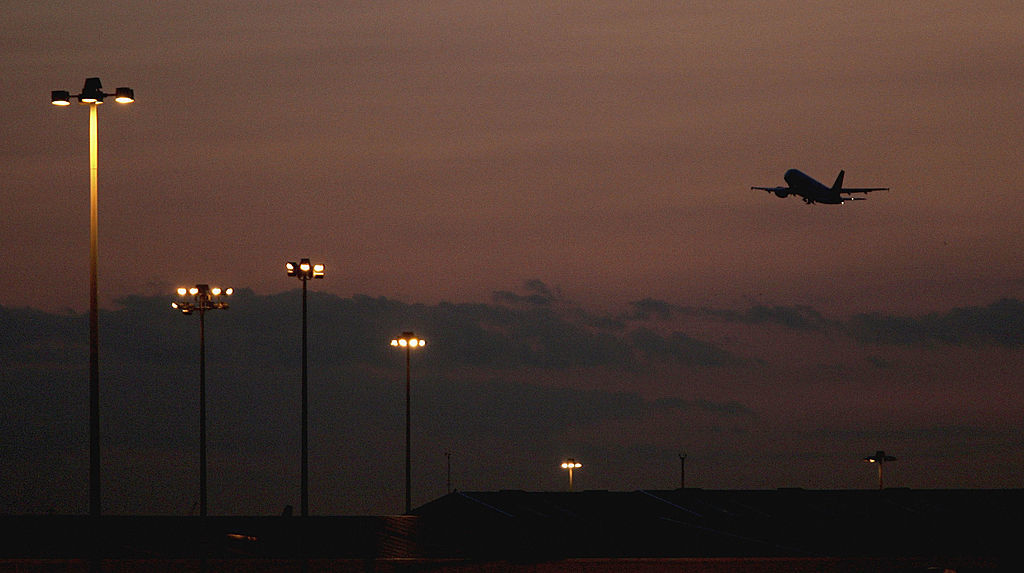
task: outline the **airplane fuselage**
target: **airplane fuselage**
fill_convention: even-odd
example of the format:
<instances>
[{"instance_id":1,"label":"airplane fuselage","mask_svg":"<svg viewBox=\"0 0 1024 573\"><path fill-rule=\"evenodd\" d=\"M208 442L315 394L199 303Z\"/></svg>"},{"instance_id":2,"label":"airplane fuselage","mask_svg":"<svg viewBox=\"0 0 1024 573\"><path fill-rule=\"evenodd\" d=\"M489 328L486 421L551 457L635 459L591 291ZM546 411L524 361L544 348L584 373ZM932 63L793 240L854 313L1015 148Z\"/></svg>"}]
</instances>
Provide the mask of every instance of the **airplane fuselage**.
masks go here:
<instances>
[{"instance_id":1,"label":"airplane fuselage","mask_svg":"<svg viewBox=\"0 0 1024 573\"><path fill-rule=\"evenodd\" d=\"M796 169L788 169L784 175L784 179L790 188L789 193L797 195L801 197L806 201L810 203L837 204L841 204L846 200L850 200L849 197L842 197L838 191L828 187L811 177Z\"/></svg>"}]
</instances>

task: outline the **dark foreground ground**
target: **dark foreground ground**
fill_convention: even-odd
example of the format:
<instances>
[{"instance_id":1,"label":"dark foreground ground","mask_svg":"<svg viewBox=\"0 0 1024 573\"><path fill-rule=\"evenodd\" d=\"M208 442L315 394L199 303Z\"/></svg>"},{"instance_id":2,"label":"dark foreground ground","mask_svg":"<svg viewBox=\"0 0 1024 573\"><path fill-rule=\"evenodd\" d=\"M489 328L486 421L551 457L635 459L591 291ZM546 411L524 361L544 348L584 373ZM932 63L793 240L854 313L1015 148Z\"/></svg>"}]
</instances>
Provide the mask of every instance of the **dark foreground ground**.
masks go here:
<instances>
[{"instance_id":1,"label":"dark foreground ground","mask_svg":"<svg viewBox=\"0 0 1024 573\"><path fill-rule=\"evenodd\" d=\"M550 493L516 491L452 493L402 516L342 517L274 517L40 516L0 516L0 572L155 571L530 571L645 572L649 571L720 572L940 572L1023 571L1019 522L1024 514L1024 490L890 490L844 491L782 490L736 491L687 489L662 491Z\"/></svg>"},{"instance_id":2,"label":"dark foreground ground","mask_svg":"<svg viewBox=\"0 0 1024 573\"><path fill-rule=\"evenodd\" d=\"M98 565L99 571L125 573L199 572L203 571L231 573L240 572L266 573L279 572L340 573L363 572L398 573L421 571L452 573L495 573L507 571L543 573L576 572L599 573L641 573L670 572L693 573L914 573L931 573L991 571L1020 571L990 563L957 561L935 565L933 561L916 559L865 558L677 558L673 559L567 559L538 563L524 563L509 561L480 562L461 560L309 560L305 561L264 559L260 560L236 559L225 560L211 559L203 563L197 560L104 560ZM0 572L39 572L86 573L94 570L88 560L0 560Z\"/></svg>"}]
</instances>

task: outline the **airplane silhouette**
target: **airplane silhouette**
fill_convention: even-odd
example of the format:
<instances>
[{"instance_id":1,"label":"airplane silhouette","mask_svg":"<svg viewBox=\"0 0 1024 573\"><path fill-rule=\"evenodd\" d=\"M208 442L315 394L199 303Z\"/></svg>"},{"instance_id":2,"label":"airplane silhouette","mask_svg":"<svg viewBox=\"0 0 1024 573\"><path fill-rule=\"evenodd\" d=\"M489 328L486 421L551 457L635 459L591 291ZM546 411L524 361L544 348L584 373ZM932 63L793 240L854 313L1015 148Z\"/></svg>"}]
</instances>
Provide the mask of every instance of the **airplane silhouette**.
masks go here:
<instances>
[{"instance_id":1,"label":"airplane silhouette","mask_svg":"<svg viewBox=\"0 0 1024 573\"><path fill-rule=\"evenodd\" d=\"M886 190L890 188L843 188L844 170L840 171L832 187L828 187L797 169L790 169L783 175L788 187L762 187L752 186L751 189L758 190L763 190L782 198L792 195L800 196L806 204L820 203L827 204L842 204L846 201L857 200L862 200L866 198L842 196L843 194L858 193L866 193L881 190Z\"/></svg>"}]
</instances>

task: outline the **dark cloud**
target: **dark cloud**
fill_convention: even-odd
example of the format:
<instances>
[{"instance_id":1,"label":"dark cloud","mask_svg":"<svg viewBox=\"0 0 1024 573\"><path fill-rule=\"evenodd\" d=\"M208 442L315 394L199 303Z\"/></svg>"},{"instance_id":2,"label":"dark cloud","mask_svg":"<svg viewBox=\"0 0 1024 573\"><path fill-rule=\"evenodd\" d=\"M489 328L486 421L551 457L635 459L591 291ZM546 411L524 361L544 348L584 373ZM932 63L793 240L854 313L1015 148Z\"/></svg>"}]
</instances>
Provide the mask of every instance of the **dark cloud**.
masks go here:
<instances>
[{"instance_id":1,"label":"dark cloud","mask_svg":"<svg viewBox=\"0 0 1024 573\"><path fill-rule=\"evenodd\" d=\"M7 357L17 357L16 363L24 365L28 363L49 364L56 367L77 362L83 354L88 352L87 343L88 324L86 316L71 314L51 314L33 309L13 309L0 306L0 346Z\"/></svg>"},{"instance_id":2,"label":"dark cloud","mask_svg":"<svg viewBox=\"0 0 1024 573\"><path fill-rule=\"evenodd\" d=\"M714 402L706 400L687 400L676 398L663 398L655 401L655 405L659 407L674 408L683 411L698 411L707 412L729 416L753 416L757 414L748 407L736 401L718 402Z\"/></svg>"},{"instance_id":3,"label":"dark cloud","mask_svg":"<svg viewBox=\"0 0 1024 573\"><path fill-rule=\"evenodd\" d=\"M722 366L740 364L745 360L714 344L696 339L680 332L674 332L667 336L661 336L651 329L643 328L638 328L631 333L630 337L633 347L645 357L657 359L671 359L682 364L706 366Z\"/></svg>"},{"instance_id":4,"label":"dark cloud","mask_svg":"<svg viewBox=\"0 0 1024 573\"><path fill-rule=\"evenodd\" d=\"M631 317L641 320L646 320L652 317L663 319L667 319L673 315L679 308L674 305L665 301L648 298L630 303L634 314Z\"/></svg>"},{"instance_id":5,"label":"dark cloud","mask_svg":"<svg viewBox=\"0 0 1024 573\"><path fill-rule=\"evenodd\" d=\"M752 324L769 323L780 324L790 328L812 330L823 330L829 323L815 310L806 306L769 306L757 305L750 308L736 320Z\"/></svg>"},{"instance_id":6,"label":"dark cloud","mask_svg":"<svg viewBox=\"0 0 1024 573\"><path fill-rule=\"evenodd\" d=\"M640 362L716 366L736 362L731 355L711 344L677 333L663 336L641 329L627 329L617 320L584 312L536 280L521 298L499 297L501 304L410 304L382 297L356 296L345 298L314 292L309 296L313 439L322 445L345 439L322 454L336 459L363 460L373 468L347 468L329 481L357 489L357 499L372 499L371 490L390 478L388 464L365 456L368 450L393 458L401 441L402 361L387 341L408 328L429 340L413 360L415 415L422 443L491 444L496 451L513 446L525 460L542 456L578 428L620 423L631 426L670 411L729 417L744 409L739 404L704 400L648 400L632 389L584 389L552 381L552 377L592 370L628 375ZM188 485L195 468L199 317L172 310L167 297L127 296L118 301L118 309L101 312L101 365L104 453L115 512L144 506L155 512L183 512L193 500ZM263 491L267 500L288 499L289 489L280 475L295 449L300 318L299 290L264 297L239 288L225 310L208 311L205 318L210 459L218 469L210 487L236 483ZM15 476L29 482L38 471L78 475L85 449L86 316L1 308L2 342L4 423ZM40 511L50 504L74 512L82 484L25 498L25 510ZM342 503L348 510L375 511L351 500ZM134 493L155 489L163 492L147 501ZM547 373L541 381L532 381L529 372ZM19 505L18 495L4 503Z\"/></svg>"},{"instance_id":7,"label":"dark cloud","mask_svg":"<svg viewBox=\"0 0 1024 573\"><path fill-rule=\"evenodd\" d=\"M948 311L913 315L903 315L876 313L859 313L847 319L829 319L811 307L799 305L793 306L755 305L743 310L681 306L649 298L631 303L630 319L645 321L685 317L710 319L727 323L779 325L795 330L830 332L848 335L861 342L881 344L912 345L935 344L1019 346L1024 343L1024 302L1016 299L1003 299L985 306L958 307Z\"/></svg>"},{"instance_id":8,"label":"dark cloud","mask_svg":"<svg viewBox=\"0 0 1024 573\"><path fill-rule=\"evenodd\" d=\"M502 304L516 304L549 305L561 300L561 294L557 289L553 290L541 280L537 279L531 279L523 283L523 289L527 293L521 294L511 291L497 291L493 293L492 299L495 303Z\"/></svg>"},{"instance_id":9,"label":"dark cloud","mask_svg":"<svg viewBox=\"0 0 1024 573\"><path fill-rule=\"evenodd\" d=\"M823 330L832 324L811 307L799 305L795 306L777 306L755 305L745 310L717 309L708 307L693 307L679 306L663 301L648 298L631 303L633 319L646 320L651 318L668 319L674 316L681 316L711 318L725 322L749 324L778 324L790 328L804 330Z\"/></svg>"},{"instance_id":10,"label":"dark cloud","mask_svg":"<svg viewBox=\"0 0 1024 573\"><path fill-rule=\"evenodd\" d=\"M654 451L671 463L680 445L722 466L703 474L718 487L805 483L787 464L813 463L819 470L843 456L828 449L914 448L935 452L958 440L991 457L1005 455L1017 422L1007 419L991 427L976 422L994 407L978 401L994 393L1005 397L1000 367L972 382L970 394L948 400L973 413L972 422L927 426L912 418L932 404L939 413L945 406L934 396L915 396L916 388L929 389L907 365L920 359L876 348L860 355L857 344L902 340L884 326L896 320L917 344L969 341L1014 353L1021 303L1012 300L918 318L827 320L808 308L764 306L740 310L690 310L647 299L629 319L586 311L538 281L493 303L412 304L384 297L309 294L311 426L319 512L386 512L400 506L404 363L388 342L395 334L412 329L429 342L411 361L415 462L426 482L444 482L434 465L444 448L455 448L468 465L461 480L480 489L554 487L537 461L568 454L590 457L591 483L616 488L665 477L654 467L631 474ZM101 366L105 478L111 512L185 513L193 503L196 466L198 319L172 310L167 297L128 296L101 314ZM295 498L300 340L299 290L266 296L239 288L227 308L206 315L208 405L213 512L275 513ZM3 423L12 482L32 490L9 489L1 503L12 511L83 511L87 454L86 316L0 307ZM785 433L795 421L819 416L840 417L845 425L822 431ZM879 428L876 409L857 407L883 388L895 419ZM803 356L802 344L819 344L819 333L845 348L840 354ZM782 461L764 473L737 466L761 450ZM726 343L700 336L723 323L730 326ZM876 335L844 338L844 329L867 324ZM440 491L420 489L423 502ZM955 390L955 378L942 382ZM1004 462L997 471L1013 472Z\"/></svg>"},{"instance_id":11,"label":"dark cloud","mask_svg":"<svg viewBox=\"0 0 1024 573\"><path fill-rule=\"evenodd\" d=\"M873 314L857 314L845 323L845 330L858 341L882 344L913 345L940 344L973 345L995 345L1018 346L1024 343L1024 302L1014 299L1003 299L987 306L959 307L947 312L908 316Z\"/></svg>"}]
</instances>

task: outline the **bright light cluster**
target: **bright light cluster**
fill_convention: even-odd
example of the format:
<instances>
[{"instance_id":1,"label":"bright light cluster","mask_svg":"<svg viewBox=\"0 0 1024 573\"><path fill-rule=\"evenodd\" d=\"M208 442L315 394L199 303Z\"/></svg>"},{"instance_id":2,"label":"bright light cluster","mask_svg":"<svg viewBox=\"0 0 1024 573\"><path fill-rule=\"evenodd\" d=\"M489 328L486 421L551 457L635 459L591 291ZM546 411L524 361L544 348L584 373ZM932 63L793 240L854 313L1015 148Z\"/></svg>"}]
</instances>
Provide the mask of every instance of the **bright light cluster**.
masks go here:
<instances>
[{"instance_id":1,"label":"bright light cluster","mask_svg":"<svg viewBox=\"0 0 1024 573\"><path fill-rule=\"evenodd\" d=\"M408 339L404 338L394 339L391 342L391 346L398 347L421 347L425 345L425 340L413 337Z\"/></svg>"},{"instance_id":2,"label":"bright light cluster","mask_svg":"<svg viewBox=\"0 0 1024 573\"><path fill-rule=\"evenodd\" d=\"M308 258L302 258L299 263L291 262L286 262L286 271L288 276L295 276L302 280L315 279L320 279L324 278L325 265L321 264L312 264Z\"/></svg>"},{"instance_id":3,"label":"bright light cluster","mask_svg":"<svg viewBox=\"0 0 1024 573\"><path fill-rule=\"evenodd\" d=\"M134 102L134 93L132 88L126 87L118 87L113 94L103 92L99 78L87 78L82 93L73 95L68 90L55 90L51 91L51 104L58 106L70 106L72 98L77 98L81 104L102 104L105 97L114 96L116 102L124 104Z\"/></svg>"},{"instance_id":4,"label":"bright light cluster","mask_svg":"<svg viewBox=\"0 0 1024 573\"><path fill-rule=\"evenodd\" d=\"M170 303L173 309L181 310L184 314L190 314L195 310L203 311L211 309L224 309L228 308L228 303L213 299L223 296L230 296L234 293L232 288L209 287L207 284L200 284L192 287L179 287L176 291L178 295L183 300ZM193 297L194 303L184 299L189 297Z\"/></svg>"}]
</instances>

